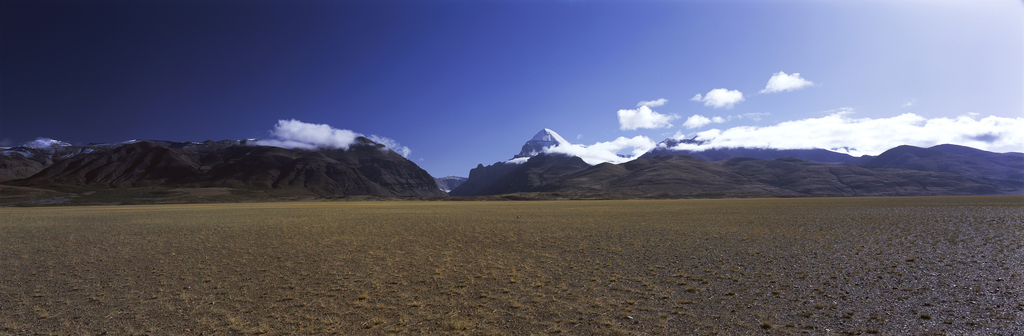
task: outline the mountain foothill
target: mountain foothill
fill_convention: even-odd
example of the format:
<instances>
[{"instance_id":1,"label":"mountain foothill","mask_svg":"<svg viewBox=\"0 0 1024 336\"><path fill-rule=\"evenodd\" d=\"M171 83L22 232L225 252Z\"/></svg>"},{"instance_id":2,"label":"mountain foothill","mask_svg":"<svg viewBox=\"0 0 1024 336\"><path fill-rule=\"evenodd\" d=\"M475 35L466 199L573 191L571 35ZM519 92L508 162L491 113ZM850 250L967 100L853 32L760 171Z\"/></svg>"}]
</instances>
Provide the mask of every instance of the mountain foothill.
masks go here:
<instances>
[{"instance_id":1,"label":"mountain foothill","mask_svg":"<svg viewBox=\"0 0 1024 336\"><path fill-rule=\"evenodd\" d=\"M675 149L678 144L703 145L696 139L667 139L644 155L621 164L603 163L591 166L578 157L548 152L548 148L569 143L554 131L543 128L509 160L471 169L468 178L455 176L435 178L408 159L363 136L348 148L322 148L308 149L262 146L254 139L195 142L180 142L145 140L77 146L53 140L38 140L21 146L0 148L0 205L170 203L308 199L312 198L387 197L441 198L453 196L487 199L580 199L760 197L855 196L920 196L1024 194L1024 153L996 153L963 146L947 144L926 148L902 145L875 156L856 157L823 149L714 148L699 151Z\"/></svg>"}]
</instances>

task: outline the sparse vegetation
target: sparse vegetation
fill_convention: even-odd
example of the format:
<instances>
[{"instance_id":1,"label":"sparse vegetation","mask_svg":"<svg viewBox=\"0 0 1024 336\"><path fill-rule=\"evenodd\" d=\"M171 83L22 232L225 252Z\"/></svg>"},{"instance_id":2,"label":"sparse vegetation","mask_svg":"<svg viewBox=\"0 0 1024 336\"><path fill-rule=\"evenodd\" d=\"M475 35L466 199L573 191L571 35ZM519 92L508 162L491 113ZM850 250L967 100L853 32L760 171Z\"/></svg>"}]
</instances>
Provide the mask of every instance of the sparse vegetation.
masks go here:
<instances>
[{"instance_id":1,"label":"sparse vegetation","mask_svg":"<svg viewBox=\"0 0 1024 336\"><path fill-rule=\"evenodd\" d=\"M0 221L0 334L282 334L450 333L461 334L745 334L758 333L937 334L1024 333L1024 309L1018 294L1024 291L1024 196L976 197L581 201L498 202L340 202L1 208Z\"/></svg>"}]
</instances>

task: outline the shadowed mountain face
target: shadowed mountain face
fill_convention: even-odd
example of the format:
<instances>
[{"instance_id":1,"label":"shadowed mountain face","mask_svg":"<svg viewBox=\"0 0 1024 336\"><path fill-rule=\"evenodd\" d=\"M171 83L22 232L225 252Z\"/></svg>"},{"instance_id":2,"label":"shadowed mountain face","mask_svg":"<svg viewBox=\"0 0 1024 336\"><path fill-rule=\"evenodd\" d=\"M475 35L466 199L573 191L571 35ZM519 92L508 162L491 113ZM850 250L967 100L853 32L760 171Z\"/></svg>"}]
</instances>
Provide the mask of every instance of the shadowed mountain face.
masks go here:
<instances>
[{"instance_id":1,"label":"shadowed mountain face","mask_svg":"<svg viewBox=\"0 0 1024 336\"><path fill-rule=\"evenodd\" d=\"M500 179L515 169L518 168L519 164L507 162L497 162L492 165L486 166L480 164L475 168L470 171L468 179L448 193L452 196L467 196L492 195L488 193L491 189L491 184Z\"/></svg>"},{"instance_id":2,"label":"shadowed mountain face","mask_svg":"<svg viewBox=\"0 0 1024 336\"><path fill-rule=\"evenodd\" d=\"M485 167L481 165L471 170L469 179L458 187L449 193L454 196L469 196L492 195L531 191L562 176L591 168L581 158L556 154L541 154L532 157L526 162L519 164L504 162L499 162Z\"/></svg>"},{"instance_id":3,"label":"shadowed mountain face","mask_svg":"<svg viewBox=\"0 0 1024 336\"><path fill-rule=\"evenodd\" d=\"M361 143L351 146L348 150L324 149L316 151L259 146L232 145L228 146L205 146L201 150L185 148L171 148L157 142L138 142L124 145L108 151L78 155L58 162L29 178L7 183L13 185L57 188L64 187L111 187L116 188L158 186L181 187L224 187L265 190L298 195L332 196L351 195L426 196L445 196L428 173L403 157L365 138L359 138Z\"/></svg>"}]
</instances>

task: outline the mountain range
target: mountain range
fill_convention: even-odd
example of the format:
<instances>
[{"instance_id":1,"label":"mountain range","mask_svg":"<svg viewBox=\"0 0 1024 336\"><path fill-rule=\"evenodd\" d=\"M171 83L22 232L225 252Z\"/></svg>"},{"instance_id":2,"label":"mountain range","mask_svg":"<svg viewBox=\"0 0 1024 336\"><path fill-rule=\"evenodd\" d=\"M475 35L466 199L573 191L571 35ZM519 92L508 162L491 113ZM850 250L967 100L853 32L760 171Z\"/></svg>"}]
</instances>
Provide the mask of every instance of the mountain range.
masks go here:
<instances>
[{"instance_id":1,"label":"mountain range","mask_svg":"<svg viewBox=\"0 0 1024 336\"><path fill-rule=\"evenodd\" d=\"M222 201L303 197L328 198L364 195L424 197L518 195L513 198L792 197L801 196L894 196L1024 194L1024 153L996 153L950 144L931 147L898 146L875 156L856 157L824 149L714 148L695 150L705 143L694 139L668 139L637 159L620 164L603 163L591 166L578 157L548 152L549 148L570 143L550 129L542 129L508 160L472 168L468 178L453 176L434 178L410 160L362 136L349 148L290 149L260 145L256 139L191 142L143 140L77 146L54 140L42 139L14 147L0 147L0 204L12 204L28 199L44 197L62 203L65 194L79 196L101 193L134 200L199 201ZM209 199L180 196L214 194L221 196Z\"/></svg>"},{"instance_id":2,"label":"mountain range","mask_svg":"<svg viewBox=\"0 0 1024 336\"><path fill-rule=\"evenodd\" d=\"M898 146L877 156L854 157L847 154L821 149L713 148L698 151L690 149L675 149L680 143L700 147L704 142L693 139L668 139L637 159L621 164L604 163L593 166L586 165L579 158L546 152L535 143L538 138L563 139L551 130L545 128L526 144L521 152L510 160L472 169L468 180L449 194L456 196L476 196L521 193L541 193L569 198L652 197L835 196L917 196L950 195L1015 194L1024 193L1024 153L994 153L957 145L940 145L929 148ZM560 142L555 141L547 146L557 146Z\"/></svg>"},{"instance_id":3,"label":"mountain range","mask_svg":"<svg viewBox=\"0 0 1024 336\"><path fill-rule=\"evenodd\" d=\"M361 137L347 149L320 148L316 150L294 149L254 145L250 141L188 142L184 143L163 141L133 141L117 144L93 144L79 147L58 145L37 148L30 146L6 149L0 158L5 167L14 167L7 176L23 174L40 165L45 167L28 177L5 182L8 187L32 188L85 194L111 189L128 189L153 190L219 188L274 197L330 197L360 195L439 197L447 196L428 173L404 157L366 138ZM78 153L74 155L59 154L66 152Z\"/></svg>"},{"instance_id":4,"label":"mountain range","mask_svg":"<svg viewBox=\"0 0 1024 336\"><path fill-rule=\"evenodd\" d=\"M456 188L468 179L465 177L460 177L451 175L445 177L435 178L435 182L439 188L447 193Z\"/></svg>"}]
</instances>

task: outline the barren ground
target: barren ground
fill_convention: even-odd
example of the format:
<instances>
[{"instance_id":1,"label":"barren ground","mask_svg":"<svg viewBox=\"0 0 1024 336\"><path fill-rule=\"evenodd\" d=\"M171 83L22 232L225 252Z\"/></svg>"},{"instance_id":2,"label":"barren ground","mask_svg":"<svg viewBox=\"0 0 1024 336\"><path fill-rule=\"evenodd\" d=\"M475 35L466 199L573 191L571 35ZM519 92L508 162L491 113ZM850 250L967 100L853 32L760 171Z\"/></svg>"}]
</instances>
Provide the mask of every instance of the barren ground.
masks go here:
<instances>
[{"instance_id":1,"label":"barren ground","mask_svg":"<svg viewBox=\"0 0 1024 336\"><path fill-rule=\"evenodd\" d=\"M1024 196L980 197L760 199L702 200L476 202L346 202L0 208L0 334L352 334L417 333L488 334L912 334L1024 334Z\"/></svg>"}]
</instances>

